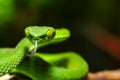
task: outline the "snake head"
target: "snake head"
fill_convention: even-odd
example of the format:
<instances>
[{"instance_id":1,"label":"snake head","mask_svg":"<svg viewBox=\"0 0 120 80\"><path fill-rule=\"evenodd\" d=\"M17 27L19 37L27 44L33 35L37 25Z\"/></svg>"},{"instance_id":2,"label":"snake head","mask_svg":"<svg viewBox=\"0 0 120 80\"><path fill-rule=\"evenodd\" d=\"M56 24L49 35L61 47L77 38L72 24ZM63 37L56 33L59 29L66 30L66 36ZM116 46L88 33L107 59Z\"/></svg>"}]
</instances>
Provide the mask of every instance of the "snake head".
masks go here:
<instances>
[{"instance_id":1,"label":"snake head","mask_svg":"<svg viewBox=\"0 0 120 80\"><path fill-rule=\"evenodd\" d=\"M54 28L50 27L42 26L44 27L33 26L35 27L31 26L29 28L28 26L25 30L25 34L28 39L29 37L29 41L30 40L33 42L36 40L41 43L45 41L53 39L56 33Z\"/></svg>"}]
</instances>

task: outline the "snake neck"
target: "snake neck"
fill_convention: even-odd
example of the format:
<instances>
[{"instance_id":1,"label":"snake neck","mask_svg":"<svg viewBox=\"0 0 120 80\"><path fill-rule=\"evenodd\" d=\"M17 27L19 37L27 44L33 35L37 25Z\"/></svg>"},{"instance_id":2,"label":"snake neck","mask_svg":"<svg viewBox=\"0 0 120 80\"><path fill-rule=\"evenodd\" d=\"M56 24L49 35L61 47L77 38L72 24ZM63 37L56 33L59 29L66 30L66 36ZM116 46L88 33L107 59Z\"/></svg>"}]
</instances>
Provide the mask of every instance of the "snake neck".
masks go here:
<instances>
[{"instance_id":1,"label":"snake neck","mask_svg":"<svg viewBox=\"0 0 120 80\"><path fill-rule=\"evenodd\" d=\"M23 38L18 44L15 48L14 51L15 54L16 52L18 56L18 54L23 55L24 55L28 53L32 52L33 48L34 48L34 44L27 38Z\"/></svg>"},{"instance_id":2,"label":"snake neck","mask_svg":"<svg viewBox=\"0 0 120 80\"><path fill-rule=\"evenodd\" d=\"M28 53L30 48L35 45L33 44L26 38L25 38L21 40L15 48L16 49L10 49L10 53L6 55L6 52L9 53L6 51L0 55L4 55L2 56L4 57L0 58L0 76L12 70L20 63L23 58L25 53Z\"/></svg>"}]
</instances>

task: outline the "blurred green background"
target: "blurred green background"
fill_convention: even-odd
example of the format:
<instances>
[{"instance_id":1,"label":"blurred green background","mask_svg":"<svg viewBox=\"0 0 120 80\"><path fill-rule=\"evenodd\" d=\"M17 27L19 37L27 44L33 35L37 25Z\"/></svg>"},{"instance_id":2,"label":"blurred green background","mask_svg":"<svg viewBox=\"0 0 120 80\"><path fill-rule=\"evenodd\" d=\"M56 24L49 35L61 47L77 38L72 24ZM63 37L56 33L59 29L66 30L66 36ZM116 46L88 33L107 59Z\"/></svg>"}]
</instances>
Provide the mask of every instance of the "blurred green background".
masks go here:
<instances>
[{"instance_id":1,"label":"blurred green background","mask_svg":"<svg viewBox=\"0 0 120 80\"><path fill-rule=\"evenodd\" d=\"M102 27L108 31L115 35L120 36L120 4L119 6L120 1L118 0L0 0L0 47L15 47L18 42L24 37L24 28L28 26L38 25L41 26L52 26L56 28L64 27L68 28L71 32L71 38L63 43L45 47L40 50L40 51L47 52L55 52L70 51L74 51L81 55L85 58L89 65L92 72L107 69L115 69L120 68L120 61L111 56L94 44L85 38L85 37L82 33L82 31L86 28L86 24L90 28L89 23L96 23L102 25L99 27Z\"/></svg>"}]
</instances>

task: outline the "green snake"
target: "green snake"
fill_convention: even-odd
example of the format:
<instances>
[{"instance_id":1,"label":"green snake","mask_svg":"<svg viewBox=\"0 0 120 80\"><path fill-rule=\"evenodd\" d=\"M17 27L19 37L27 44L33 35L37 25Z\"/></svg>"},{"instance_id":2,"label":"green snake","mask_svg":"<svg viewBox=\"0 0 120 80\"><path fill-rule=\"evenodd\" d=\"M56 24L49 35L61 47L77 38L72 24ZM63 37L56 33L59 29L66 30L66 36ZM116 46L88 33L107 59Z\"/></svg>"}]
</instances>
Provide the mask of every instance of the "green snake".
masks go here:
<instances>
[{"instance_id":1,"label":"green snake","mask_svg":"<svg viewBox=\"0 0 120 80\"><path fill-rule=\"evenodd\" d=\"M33 80L76 80L84 78L87 75L88 71L88 65L87 63L81 56L74 52L70 52L52 53L46 53L36 52L37 50L38 49L44 46L46 46L55 43L61 42L69 38L70 37L70 33L68 29L65 28L55 29L53 27L47 26L31 26L26 28L25 29L25 33L26 37L21 40L17 45L15 48L0 48L0 75L2 75L8 73L17 73L25 75L29 77Z\"/></svg>"}]
</instances>

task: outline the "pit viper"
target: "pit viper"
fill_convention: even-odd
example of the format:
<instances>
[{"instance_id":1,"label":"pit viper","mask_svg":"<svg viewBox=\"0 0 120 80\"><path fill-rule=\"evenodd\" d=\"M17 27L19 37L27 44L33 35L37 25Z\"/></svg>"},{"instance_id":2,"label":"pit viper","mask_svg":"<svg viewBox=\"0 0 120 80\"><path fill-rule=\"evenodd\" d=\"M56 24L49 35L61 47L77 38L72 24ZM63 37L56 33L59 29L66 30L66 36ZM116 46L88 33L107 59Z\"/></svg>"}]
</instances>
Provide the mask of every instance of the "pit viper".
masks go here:
<instances>
[{"instance_id":1,"label":"pit viper","mask_svg":"<svg viewBox=\"0 0 120 80\"><path fill-rule=\"evenodd\" d=\"M22 74L27 76L33 80L78 80L82 79L87 75L88 71L88 65L87 63L81 56L74 52L70 51L66 52L52 53L47 53L37 52L37 49L40 49L41 47L56 43L58 43L67 40L70 36L70 32L68 29L64 28L54 29L53 27L47 26L30 26L25 28L25 34L26 36L21 40L20 41L15 48L0 48L0 76L1 76L7 73L11 73L13 74L17 73Z\"/></svg>"}]
</instances>

